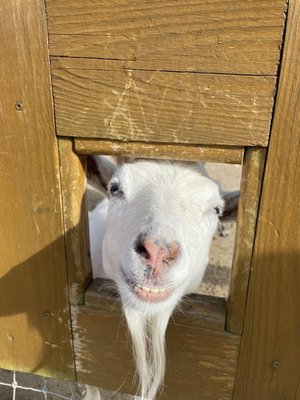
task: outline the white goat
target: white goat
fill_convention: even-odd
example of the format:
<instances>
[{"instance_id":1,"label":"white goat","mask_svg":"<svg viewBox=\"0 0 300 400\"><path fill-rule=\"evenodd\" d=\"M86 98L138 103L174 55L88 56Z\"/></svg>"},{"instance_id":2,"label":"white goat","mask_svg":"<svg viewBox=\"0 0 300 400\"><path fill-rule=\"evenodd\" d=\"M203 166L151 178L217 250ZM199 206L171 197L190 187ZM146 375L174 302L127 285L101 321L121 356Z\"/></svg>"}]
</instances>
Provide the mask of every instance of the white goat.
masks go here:
<instances>
[{"instance_id":1,"label":"white goat","mask_svg":"<svg viewBox=\"0 0 300 400\"><path fill-rule=\"evenodd\" d=\"M168 322L173 310L185 294L195 291L201 282L208 260L210 244L218 223L218 218L224 207L224 201L220 194L219 186L199 170L198 165L194 164L147 160L135 160L117 168L106 159L98 157L89 157L88 167L90 179L103 191L107 183L108 198L97 206L90 215L91 253L94 277L108 277L116 283L132 340L135 359L140 382L140 396L144 399L154 399L157 391L163 380L165 369L165 333Z\"/></svg>"}]
</instances>

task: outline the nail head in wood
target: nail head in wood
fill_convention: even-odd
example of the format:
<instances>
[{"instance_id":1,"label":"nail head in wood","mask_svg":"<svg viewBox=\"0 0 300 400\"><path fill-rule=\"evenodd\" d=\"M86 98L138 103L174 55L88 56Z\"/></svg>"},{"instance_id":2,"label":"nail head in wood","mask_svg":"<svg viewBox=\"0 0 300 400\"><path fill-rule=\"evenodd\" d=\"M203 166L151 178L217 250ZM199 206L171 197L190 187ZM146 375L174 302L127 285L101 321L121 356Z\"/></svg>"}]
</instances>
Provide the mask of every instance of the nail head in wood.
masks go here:
<instances>
[{"instance_id":1,"label":"nail head in wood","mask_svg":"<svg viewBox=\"0 0 300 400\"><path fill-rule=\"evenodd\" d=\"M279 368L280 364L280 361L276 360L275 359L272 363L272 368Z\"/></svg>"},{"instance_id":2,"label":"nail head in wood","mask_svg":"<svg viewBox=\"0 0 300 400\"><path fill-rule=\"evenodd\" d=\"M18 101L15 102L15 108L17 111L21 111L23 110L23 106L22 102L18 100Z\"/></svg>"}]
</instances>

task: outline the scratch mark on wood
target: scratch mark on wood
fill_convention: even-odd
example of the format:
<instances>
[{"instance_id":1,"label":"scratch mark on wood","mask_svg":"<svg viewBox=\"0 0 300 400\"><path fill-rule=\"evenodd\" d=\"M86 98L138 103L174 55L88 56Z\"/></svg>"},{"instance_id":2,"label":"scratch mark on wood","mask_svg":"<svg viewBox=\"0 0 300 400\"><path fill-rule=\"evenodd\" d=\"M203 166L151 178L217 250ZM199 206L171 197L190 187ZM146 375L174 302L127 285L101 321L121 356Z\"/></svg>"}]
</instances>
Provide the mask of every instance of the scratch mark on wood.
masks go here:
<instances>
[{"instance_id":1,"label":"scratch mark on wood","mask_svg":"<svg viewBox=\"0 0 300 400\"><path fill-rule=\"evenodd\" d=\"M130 99L132 91L135 94L144 123L144 127L151 135L153 132L148 125L146 115L144 110L143 103L140 97L140 91L135 81L132 70L127 70L128 79L125 84L124 89L121 93L115 92L114 94L118 96L118 99L116 107L112 106L107 99L103 100L104 104L113 109L112 115L104 120L105 125L108 129L108 134L111 135L116 136L116 132L119 124L119 118L124 118L128 122L129 126L129 136L134 137L138 131L141 133L141 130L136 123L135 123L130 110L131 108L128 103Z\"/></svg>"},{"instance_id":2,"label":"scratch mark on wood","mask_svg":"<svg viewBox=\"0 0 300 400\"><path fill-rule=\"evenodd\" d=\"M153 132L149 127L147 121L142 102L139 95L139 89L135 81L134 77L133 72L129 70L128 73L129 79L134 89L135 94L142 114L145 127L148 132L148 133L152 134Z\"/></svg>"},{"instance_id":3,"label":"scratch mark on wood","mask_svg":"<svg viewBox=\"0 0 300 400\"><path fill-rule=\"evenodd\" d=\"M263 216L260 216L261 220L262 219L271 225L274 230L276 237L279 238L280 236L279 230L276 228L272 221L267 218Z\"/></svg>"},{"instance_id":4,"label":"scratch mark on wood","mask_svg":"<svg viewBox=\"0 0 300 400\"><path fill-rule=\"evenodd\" d=\"M115 132L115 128L118 124L118 119L121 117L125 119L129 124L129 131L130 135L134 136L134 128L136 128L131 116L130 109L128 106L128 102L130 93L129 92L132 86L131 78L129 73L128 80L125 84L124 90L119 94L117 91L116 94L118 94L118 99L117 104L112 114L109 118L104 119L104 123L108 130L108 134L116 136ZM104 99L104 104L109 104L110 108L113 108L108 101Z\"/></svg>"},{"instance_id":5,"label":"scratch mark on wood","mask_svg":"<svg viewBox=\"0 0 300 400\"><path fill-rule=\"evenodd\" d=\"M45 341L44 344L45 344L51 347L51 348L56 349L57 348L58 349L62 349L62 346L61 346L51 343Z\"/></svg>"}]
</instances>

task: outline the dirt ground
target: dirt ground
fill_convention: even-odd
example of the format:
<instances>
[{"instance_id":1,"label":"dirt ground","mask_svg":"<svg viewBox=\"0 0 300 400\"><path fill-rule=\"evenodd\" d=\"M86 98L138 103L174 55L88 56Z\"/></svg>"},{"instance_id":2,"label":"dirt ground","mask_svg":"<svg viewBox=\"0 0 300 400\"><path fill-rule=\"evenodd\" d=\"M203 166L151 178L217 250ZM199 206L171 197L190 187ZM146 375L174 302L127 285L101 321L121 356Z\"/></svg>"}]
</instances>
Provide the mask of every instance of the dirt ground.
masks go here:
<instances>
[{"instance_id":1,"label":"dirt ground","mask_svg":"<svg viewBox=\"0 0 300 400\"><path fill-rule=\"evenodd\" d=\"M86 385L74 384L57 380L44 378L28 374L20 373L16 373L16 379L19 385L25 387L35 388L39 390L46 388L48 392L47 397L45 393L22 389L17 389L15 400L58 400L62 398L72 400L133 400L133 396L128 396L117 393L109 392L99 388L87 387ZM203 281L199 288L198 292L204 294L227 298L234 243L235 233L235 222L225 223L225 236L216 233L211 246L210 259ZM218 164L206 164L206 168L211 178L219 182L223 191L238 190L240 183L241 167L236 165ZM0 370L0 400L13 400L13 388L1 385L1 382L8 383L12 383L13 375L11 371ZM99 199L99 194L90 189L90 206L92 207Z\"/></svg>"},{"instance_id":2,"label":"dirt ground","mask_svg":"<svg viewBox=\"0 0 300 400\"><path fill-rule=\"evenodd\" d=\"M236 222L230 222L224 223L224 228L225 236L220 236L220 234L216 233L213 239L210 252L210 260L202 283L199 288L199 293L227 298L228 294L230 276L236 228ZM219 164L206 164L206 169L210 177L220 183L222 191L231 191L238 190L240 186L241 172L241 166L237 165Z\"/></svg>"}]
</instances>

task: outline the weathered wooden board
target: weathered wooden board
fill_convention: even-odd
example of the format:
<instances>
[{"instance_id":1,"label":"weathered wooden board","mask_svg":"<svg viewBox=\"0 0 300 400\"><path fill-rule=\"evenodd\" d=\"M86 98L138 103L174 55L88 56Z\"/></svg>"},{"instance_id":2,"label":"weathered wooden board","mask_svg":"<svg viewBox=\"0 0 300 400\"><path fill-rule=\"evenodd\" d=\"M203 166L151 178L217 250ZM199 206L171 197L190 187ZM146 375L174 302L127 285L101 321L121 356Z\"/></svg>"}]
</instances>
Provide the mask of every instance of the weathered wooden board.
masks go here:
<instances>
[{"instance_id":1,"label":"weathered wooden board","mask_svg":"<svg viewBox=\"0 0 300 400\"><path fill-rule=\"evenodd\" d=\"M0 203L0 367L59 377L74 379L74 370L69 319L68 293L64 235L63 230L58 155L51 96L50 71L47 44L46 17L43 1L35 0L29 1L7 0L0 4L0 35L1 39L0 54L1 71L0 78L1 95L0 108L1 112L0 133L0 178L1 182Z\"/></svg>"},{"instance_id":2,"label":"weathered wooden board","mask_svg":"<svg viewBox=\"0 0 300 400\"><path fill-rule=\"evenodd\" d=\"M63 205L64 223L66 243L66 249L68 273L69 295L69 299L72 304L82 304L85 291L92 278L92 273L90 255L89 233L87 225L88 221L87 198L86 193L85 156L78 156L73 149L73 139L69 138L59 138L59 147L61 174Z\"/></svg>"},{"instance_id":3,"label":"weathered wooden board","mask_svg":"<svg viewBox=\"0 0 300 400\"><path fill-rule=\"evenodd\" d=\"M257 219L265 161L266 149L262 148L246 148L244 163L242 172L238 210L237 221L237 227L232 265L229 297L227 301L227 307L226 328L228 332L241 334L242 332L250 271L254 242Z\"/></svg>"},{"instance_id":4,"label":"weathered wooden board","mask_svg":"<svg viewBox=\"0 0 300 400\"><path fill-rule=\"evenodd\" d=\"M157 158L161 159L193 161L212 162L218 162L234 164L242 164L243 161L244 149L240 147L227 147L180 145L176 144L147 143L141 142L130 142L110 141L99 139L80 139L75 138L75 149L78 154L91 154L112 155L117 156L122 155L128 157Z\"/></svg>"},{"instance_id":5,"label":"weathered wooden board","mask_svg":"<svg viewBox=\"0 0 300 400\"><path fill-rule=\"evenodd\" d=\"M267 160L252 267L241 351L235 389L235 400L251 400L255 399L274 400L300 400L300 347L299 343L300 321L300 155L300 37L300 0L290 0L283 60L270 143Z\"/></svg>"},{"instance_id":6,"label":"weathered wooden board","mask_svg":"<svg viewBox=\"0 0 300 400\"><path fill-rule=\"evenodd\" d=\"M222 318L224 323L225 307L223 299L209 299L205 306L205 296L195 296L188 303L182 314L173 318L169 325L167 336L167 371L162 399L183 400L181 399L199 400L199 390L204 400L231 400L240 340L240 336L225 333L220 324ZM101 386L114 390L134 393L136 388L133 384L134 365L131 357L130 342L124 320L116 304L117 300L104 291L100 292L97 300L97 292L100 286L95 282L96 288L91 289L93 293L87 295L87 302L90 306L72 307L74 331L74 346L78 380L87 383Z\"/></svg>"},{"instance_id":7,"label":"weathered wooden board","mask_svg":"<svg viewBox=\"0 0 300 400\"><path fill-rule=\"evenodd\" d=\"M137 141L246 146L267 146L275 85L275 77L258 77L223 75L212 75L192 73L183 73L135 71L127 67L123 61L112 61L64 58L52 58L52 72L57 132L60 136L95 137L126 141Z\"/></svg>"},{"instance_id":8,"label":"weathered wooden board","mask_svg":"<svg viewBox=\"0 0 300 400\"><path fill-rule=\"evenodd\" d=\"M126 1L120 0L114 1L70 0L66 1L56 0L46 0L47 5L50 40L50 51L52 55L57 55L81 57L132 60L135 67L139 69L212 72L217 73L256 74L274 75L277 69L284 22L286 0L257 0L251 1L229 0L175 1L150 1L144 0Z\"/></svg>"}]
</instances>

